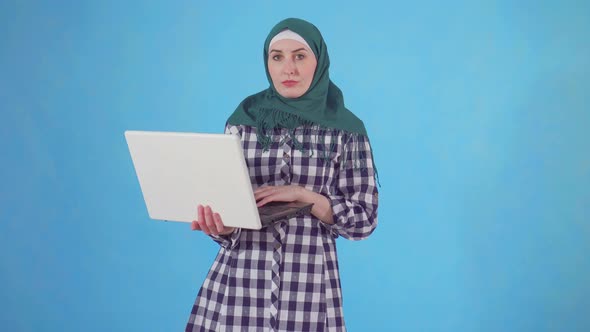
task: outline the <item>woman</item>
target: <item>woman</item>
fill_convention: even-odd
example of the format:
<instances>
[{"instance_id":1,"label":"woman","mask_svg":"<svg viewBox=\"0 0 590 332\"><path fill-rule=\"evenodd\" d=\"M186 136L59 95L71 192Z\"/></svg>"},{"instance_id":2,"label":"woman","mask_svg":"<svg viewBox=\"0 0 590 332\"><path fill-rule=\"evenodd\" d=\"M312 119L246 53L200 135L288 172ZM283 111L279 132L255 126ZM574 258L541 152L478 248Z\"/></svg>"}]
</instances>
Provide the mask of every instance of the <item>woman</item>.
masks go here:
<instances>
[{"instance_id":1,"label":"woman","mask_svg":"<svg viewBox=\"0 0 590 332\"><path fill-rule=\"evenodd\" d=\"M326 331L345 330L342 308L342 299L335 243L337 236L355 240L365 239L376 228L378 195L371 149L363 123L344 106L342 93L329 79L329 59L325 43L318 29L306 21L292 18L279 22L271 31L264 44L264 62L270 87L245 99L228 119L225 132L240 135L258 206L275 201L300 201L314 203L311 214L280 221L258 231L225 227L221 216L208 207L198 206L197 220L191 224L193 230L202 230L222 246L197 297L186 331Z\"/></svg>"}]
</instances>

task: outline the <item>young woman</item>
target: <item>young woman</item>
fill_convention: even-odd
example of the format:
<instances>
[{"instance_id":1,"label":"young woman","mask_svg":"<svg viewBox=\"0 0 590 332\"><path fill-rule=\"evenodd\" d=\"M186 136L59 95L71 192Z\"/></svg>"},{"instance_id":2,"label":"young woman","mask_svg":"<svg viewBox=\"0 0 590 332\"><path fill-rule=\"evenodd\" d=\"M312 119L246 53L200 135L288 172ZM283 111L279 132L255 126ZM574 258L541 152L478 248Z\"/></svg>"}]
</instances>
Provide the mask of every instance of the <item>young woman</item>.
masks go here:
<instances>
[{"instance_id":1,"label":"young woman","mask_svg":"<svg viewBox=\"0 0 590 332\"><path fill-rule=\"evenodd\" d=\"M245 99L227 121L226 132L240 136L258 206L275 201L298 201L314 203L311 214L280 221L257 231L223 226L223 217L207 206L198 206L197 219L191 224L192 230L202 230L222 246L199 292L185 331L345 331L342 307L342 299L335 242L337 236L357 240L367 238L376 227L378 196L371 148L363 123L345 107L341 91L329 78L329 59L326 45L318 29L309 22L292 18L281 21L271 30L264 44L264 63L270 87Z\"/></svg>"}]
</instances>

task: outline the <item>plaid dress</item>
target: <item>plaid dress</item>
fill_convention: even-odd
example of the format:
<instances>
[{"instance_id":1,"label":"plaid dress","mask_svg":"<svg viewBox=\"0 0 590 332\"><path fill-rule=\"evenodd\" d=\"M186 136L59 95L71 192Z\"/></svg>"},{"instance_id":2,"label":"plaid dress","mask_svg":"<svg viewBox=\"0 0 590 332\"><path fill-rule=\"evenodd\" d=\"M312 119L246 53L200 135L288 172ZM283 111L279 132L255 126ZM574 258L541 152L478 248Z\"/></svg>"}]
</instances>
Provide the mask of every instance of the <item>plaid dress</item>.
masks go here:
<instances>
[{"instance_id":1,"label":"plaid dress","mask_svg":"<svg viewBox=\"0 0 590 332\"><path fill-rule=\"evenodd\" d=\"M338 236L354 240L364 239L372 233L376 226L378 197L369 142L364 137L337 130L314 127L298 128L289 135L288 129L276 129L271 132L272 142L268 151L263 151L253 127L227 125L226 133L240 135L252 183L254 189L264 185L299 185L325 196L331 201L335 224L329 225L310 215L283 220L260 230L237 229L228 236L211 236L221 246L214 262L198 294L185 331L345 331L342 308L342 298L335 241Z\"/></svg>"}]
</instances>

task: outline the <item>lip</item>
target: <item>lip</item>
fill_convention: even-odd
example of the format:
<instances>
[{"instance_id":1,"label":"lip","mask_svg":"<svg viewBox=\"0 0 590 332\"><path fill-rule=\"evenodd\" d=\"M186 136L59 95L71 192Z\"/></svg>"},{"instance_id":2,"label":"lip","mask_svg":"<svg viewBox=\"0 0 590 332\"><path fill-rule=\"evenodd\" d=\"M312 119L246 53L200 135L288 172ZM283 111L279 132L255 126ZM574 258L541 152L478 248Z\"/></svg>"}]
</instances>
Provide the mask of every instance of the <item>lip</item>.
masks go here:
<instances>
[{"instance_id":1,"label":"lip","mask_svg":"<svg viewBox=\"0 0 590 332\"><path fill-rule=\"evenodd\" d=\"M298 82L299 81L288 80L284 80L286 81L281 82L284 86L291 87L295 86Z\"/></svg>"}]
</instances>

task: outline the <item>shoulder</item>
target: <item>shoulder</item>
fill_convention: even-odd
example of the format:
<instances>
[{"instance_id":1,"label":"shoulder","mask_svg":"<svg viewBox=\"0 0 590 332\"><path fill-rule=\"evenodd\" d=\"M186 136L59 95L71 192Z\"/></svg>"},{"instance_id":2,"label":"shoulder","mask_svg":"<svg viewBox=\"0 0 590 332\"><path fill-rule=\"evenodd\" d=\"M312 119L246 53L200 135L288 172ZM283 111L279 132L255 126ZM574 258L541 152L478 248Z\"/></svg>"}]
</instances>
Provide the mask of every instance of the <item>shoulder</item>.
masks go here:
<instances>
[{"instance_id":1,"label":"shoulder","mask_svg":"<svg viewBox=\"0 0 590 332\"><path fill-rule=\"evenodd\" d=\"M232 124L228 122L225 124L225 128L224 132L227 134L230 134L242 136L245 134L248 134L255 133L255 128L251 126L242 124Z\"/></svg>"},{"instance_id":2,"label":"shoulder","mask_svg":"<svg viewBox=\"0 0 590 332\"><path fill-rule=\"evenodd\" d=\"M267 93L267 89L254 94L247 97L243 100L239 104L234 111L228 118L227 123L236 124L250 124L254 123L254 120L249 113L249 109L253 106L260 104L264 100Z\"/></svg>"}]
</instances>

